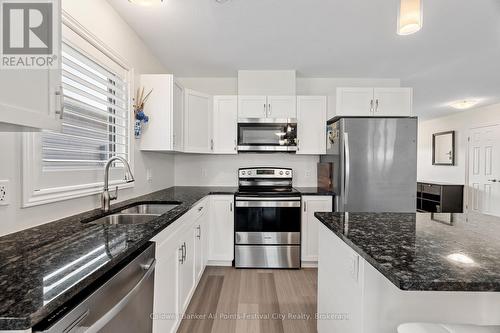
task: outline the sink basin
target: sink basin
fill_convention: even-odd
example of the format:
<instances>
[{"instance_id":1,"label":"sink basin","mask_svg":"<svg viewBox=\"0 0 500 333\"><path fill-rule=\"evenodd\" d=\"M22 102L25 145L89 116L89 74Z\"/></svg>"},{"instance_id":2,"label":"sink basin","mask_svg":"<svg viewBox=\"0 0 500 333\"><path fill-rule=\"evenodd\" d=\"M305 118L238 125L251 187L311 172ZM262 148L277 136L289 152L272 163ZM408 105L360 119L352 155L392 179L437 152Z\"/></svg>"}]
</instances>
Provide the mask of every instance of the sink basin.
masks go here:
<instances>
[{"instance_id":1,"label":"sink basin","mask_svg":"<svg viewBox=\"0 0 500 333\"><path fill-rule=\"evenodd\" d=\"M93 221L91 223L103 224L116 225L122 225L141 224L146 223L154 219L160 215L142 214L144 215L136 214L115 214L111 215L108 215Z\"/></svg>"},{"instance_id":2,"label":"sink basin","mask_svg":"<svg viewBox=\"0 0 500 333\"><path fill-rule=\"evenodd\" d=\"M123 214L129 214L152 215L161 215L177 207L181 203L172 203L150 204L141 204L124 209L119 213Z\"/></svg>"}]
</instances>

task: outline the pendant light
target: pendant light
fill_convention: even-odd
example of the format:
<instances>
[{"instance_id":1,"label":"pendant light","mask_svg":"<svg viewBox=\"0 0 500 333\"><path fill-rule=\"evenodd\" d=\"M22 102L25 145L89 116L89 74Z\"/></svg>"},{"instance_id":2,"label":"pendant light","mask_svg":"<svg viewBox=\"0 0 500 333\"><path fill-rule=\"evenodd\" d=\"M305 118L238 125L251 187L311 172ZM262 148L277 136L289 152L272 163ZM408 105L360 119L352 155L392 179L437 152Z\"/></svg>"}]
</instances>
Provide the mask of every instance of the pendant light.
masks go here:
<instances>
[{"instance_id":1,"label":"pendant light","mask_svg":"<svg viewBox=\"0 0 500 333\"><path fill-rule=\"evenodd\" d=\"M400 35L407 35L412 34L418 31L422 28L423 13L422 6L422 0L400 0L400 3L398 15L398 20L397 33Z\"/></svg>"}]
</instances>

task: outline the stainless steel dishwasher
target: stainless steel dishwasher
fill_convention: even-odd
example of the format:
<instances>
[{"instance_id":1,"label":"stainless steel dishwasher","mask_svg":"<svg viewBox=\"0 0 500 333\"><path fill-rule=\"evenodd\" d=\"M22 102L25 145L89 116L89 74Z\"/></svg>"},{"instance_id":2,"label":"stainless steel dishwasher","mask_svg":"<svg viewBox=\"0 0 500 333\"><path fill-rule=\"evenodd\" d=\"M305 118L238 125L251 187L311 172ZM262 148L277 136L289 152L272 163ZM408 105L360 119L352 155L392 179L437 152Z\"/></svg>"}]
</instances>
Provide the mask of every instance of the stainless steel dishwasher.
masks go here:
<instances>
[{"instance_id":1,"label":"stainless steel dishwasher","mask_svg":"<svg viewBox=\"0 0 500 333\"><path fill-rule=\"evenodd\" d=\"M32 329L35 332L61 333L59 332L70 333L82 332L91 333L95 332L106 333L141 333L152 332L152 322L151 315L153 311L154 278L155 260L155 249L154 244L150 243L133 257L126 265L119 269L106 280L94 287L95 289L87 292L85 296L80 296L81 300L75 300L73 305L67 305Z\"/></svg>"}]
</instances>

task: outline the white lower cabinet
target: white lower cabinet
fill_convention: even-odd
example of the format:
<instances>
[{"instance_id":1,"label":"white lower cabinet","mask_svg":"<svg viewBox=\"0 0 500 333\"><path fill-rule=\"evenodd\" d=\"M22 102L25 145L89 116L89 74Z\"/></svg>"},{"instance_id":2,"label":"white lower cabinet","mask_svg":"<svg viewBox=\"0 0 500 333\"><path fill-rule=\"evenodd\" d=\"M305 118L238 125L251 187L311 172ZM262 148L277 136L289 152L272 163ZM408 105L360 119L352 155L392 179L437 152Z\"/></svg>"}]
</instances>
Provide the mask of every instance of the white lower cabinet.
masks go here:
<instances>
[{"instance_id":1,"label":"white lower cabinet","mask_svg":"<svg viewBox=\"0 0 500 333\"><path fill-rule=\"evenodd\" d=\"M302 222L301 235L302 233L301 248L301 259L303 263L311 262L315 263L318 259L318 232L319 222L314 215L315 212L331 212L333 207L332 196L302 196L302 205L303 209L301 218Z\"/></svg>"},{"instance_id":2,"label":"white lower cabinet","mask_svg":"<svg viewBox=\"0 0 500 333\"><path fill-rule=\"evenodd\" d=\"M234 195L215 195L210 197L210 216L209 239L209 257L208 255L209 264L230 266L234 258Z\"/></svg>"},{"instance_id":3,"label":"white lower cabinet","mask_svg":"<svg viewBox=\"0 0 500 333\"><path fill-rule=\"evenodd\" d=\"M155 280L153 333L171 333L176 332L183 314L186 310L197 285L206 265L204 257L207 252L207 242L202 241L206 238L204 233L208 225L207 217L208 217L209 200L206 198L196 205L188 212L152 239L156 244L156 259Z\"/></svg>"}]
</instances>

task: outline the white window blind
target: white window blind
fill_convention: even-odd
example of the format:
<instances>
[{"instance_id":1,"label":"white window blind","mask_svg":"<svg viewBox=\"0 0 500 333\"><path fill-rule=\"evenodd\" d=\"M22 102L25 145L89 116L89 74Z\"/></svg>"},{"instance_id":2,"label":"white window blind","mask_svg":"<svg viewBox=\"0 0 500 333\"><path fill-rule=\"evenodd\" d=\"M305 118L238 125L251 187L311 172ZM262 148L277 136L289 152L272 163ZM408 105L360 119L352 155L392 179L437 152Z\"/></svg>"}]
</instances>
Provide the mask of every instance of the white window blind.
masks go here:
<instances>
[{"instance_id":1,"label":"white window blind","mask_svg":"<svg viewBox=\"0 0 500 333\"><path fill-rule=\"evenodd\" d=\"M61 132L44 131L41 136L42 160L42 171L71 170L87 170L102 169L105 163L110 157L118 155L129 160L129 126L128 83L126 78L111 70L103 64L64 42L62 48L62 81L64 96L64 109Z\"/></svg>"}]
</instances>

